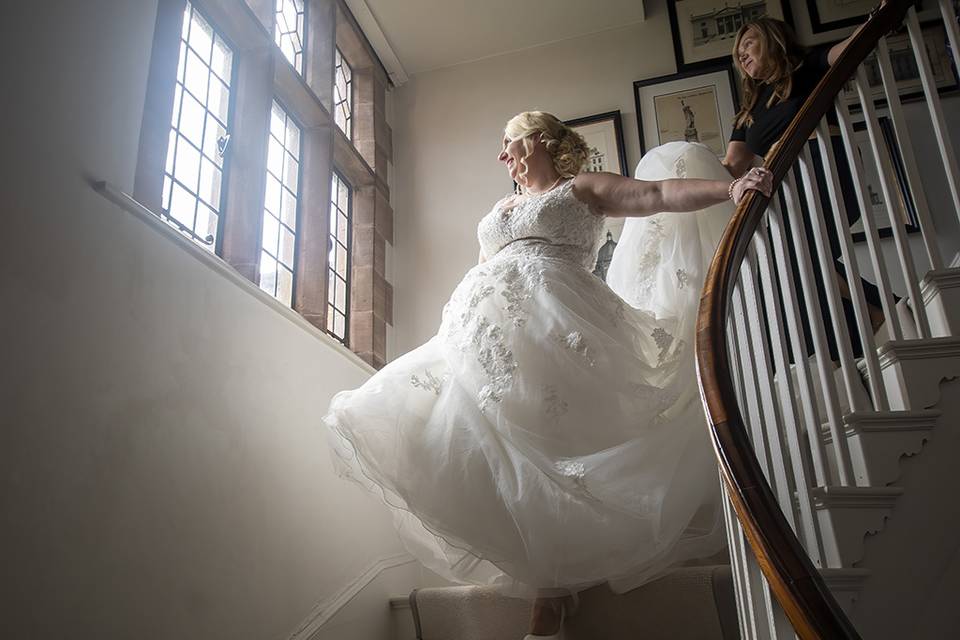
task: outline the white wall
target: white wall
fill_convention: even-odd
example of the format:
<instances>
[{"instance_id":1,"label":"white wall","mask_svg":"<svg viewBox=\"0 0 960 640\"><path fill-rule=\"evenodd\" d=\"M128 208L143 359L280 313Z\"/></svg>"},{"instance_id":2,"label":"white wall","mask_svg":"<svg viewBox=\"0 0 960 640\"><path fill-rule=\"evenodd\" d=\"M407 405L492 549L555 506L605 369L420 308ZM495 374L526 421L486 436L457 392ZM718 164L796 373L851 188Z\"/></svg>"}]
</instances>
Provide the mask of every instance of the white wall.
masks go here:
<instances>
[{"instance_id":1,"label":"white wall","mask_svg":"<svg viewBox=\"0 0 960 640\"><path fill-rule=\"evenodd\" d=\"M211 638L286 639L318 603L343 589L378 558L402 552L383 508L359 489L334 477L319 421L334 390L358 386L372 371L322 337L210 268L154 228L105 201L83 182L87 173L131 192L157 1L91 0L49 4L21 3L18 10L5 9L2 38L4 147L0 199L5 231L0 263L3 349L0 370L0 562L2 568L0 636L22 638ZM386 604L368 615L390 620Z\"/></svg>"},{"instance_id":2,"label":"white wall","mask_svg":"<svg viewBox=\"0 0 960 640\"><path fill-rule=\"evenodd\" d=\"M634 166L640 155L632 86L634 80L673 73L676 67L664 0L647 2L647 20L640 24L471 63L416 75L394 92L393 124L396 174L394 196L396 214L394 268L395 345L400 354L424 342L438 329L442 307L458 281L477 258L476 224L496 200L512 189L512 182L497 159L503 127L510 117L523 110L542 109L566 119L620 109L622 114L628 166Z\"/></svg>"}]
</instances>

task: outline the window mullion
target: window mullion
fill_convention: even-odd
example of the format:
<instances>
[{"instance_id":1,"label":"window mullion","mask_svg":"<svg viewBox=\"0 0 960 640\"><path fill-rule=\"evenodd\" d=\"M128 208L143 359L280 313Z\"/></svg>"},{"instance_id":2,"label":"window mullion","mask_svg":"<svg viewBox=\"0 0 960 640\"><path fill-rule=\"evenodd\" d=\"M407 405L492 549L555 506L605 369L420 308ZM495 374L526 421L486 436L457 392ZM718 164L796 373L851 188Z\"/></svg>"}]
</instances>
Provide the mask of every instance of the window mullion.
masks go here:
<instances>
[{"instance_id":1,"label":"window mullion","mask_svg":"<svg viewBox=\"0 0 960 640\"><path fill-rule=\"evenodd\" d=\"M270 117L273 100L274 72L274 58L270 47L260 50L247 50L236 54L235 108L229 154L230 167L226 179L226 205L222 220L223 232L222 257L245 277L255 283L259 281L258 268Z\"/></svg>"}]
</instances>

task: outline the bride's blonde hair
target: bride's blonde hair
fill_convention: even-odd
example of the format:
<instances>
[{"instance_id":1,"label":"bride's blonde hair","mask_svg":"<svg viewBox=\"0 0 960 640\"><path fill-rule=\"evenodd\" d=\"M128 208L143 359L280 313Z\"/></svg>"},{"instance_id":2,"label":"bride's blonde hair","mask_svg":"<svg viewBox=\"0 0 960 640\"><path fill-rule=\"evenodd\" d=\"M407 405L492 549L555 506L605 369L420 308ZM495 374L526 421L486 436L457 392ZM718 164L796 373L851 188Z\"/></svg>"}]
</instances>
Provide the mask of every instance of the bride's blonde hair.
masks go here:
<instances>
[{"instance_id":1,"label":"bride's blonde hair","mask_svg":"<svg viewBox=\"0 0 960 640\"><path fill-rule=\"evenodd\" d=\"M589 148L581 135L574 131L552 114L540 111L529 111L518 114L509 120L504 130L505 136L511 141L521 138L525 153L524 157L519 159L518 178L526 175L528 168L526 160L533 152L536 142L535 135L539 134L551 157L555 168L562 177L570 178L580 173L589 156Z\"/></svg>"}]
</instances>

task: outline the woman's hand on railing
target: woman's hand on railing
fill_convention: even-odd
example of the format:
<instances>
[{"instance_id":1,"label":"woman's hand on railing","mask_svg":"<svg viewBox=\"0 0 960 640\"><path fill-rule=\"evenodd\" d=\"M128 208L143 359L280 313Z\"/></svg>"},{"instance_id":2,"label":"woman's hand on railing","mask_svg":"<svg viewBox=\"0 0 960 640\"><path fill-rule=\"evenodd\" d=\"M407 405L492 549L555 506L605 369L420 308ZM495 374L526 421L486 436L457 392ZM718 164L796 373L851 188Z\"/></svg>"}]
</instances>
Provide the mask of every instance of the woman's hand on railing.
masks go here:
<instances>
[{"instance_id":1,"label":"woman's hand on railing","mask_svg":"<svg viewBox=\"0 0 960 640\"><path fill-rule=\"evenodd\" d=\"M773 187L773 173L766 168L760 167L752 169L739 178L730 183L728 190L728 194L735 204L739 204L746 194L748 190L756 190L768 197L771 195Z\"/></svg>"}]
</instances>

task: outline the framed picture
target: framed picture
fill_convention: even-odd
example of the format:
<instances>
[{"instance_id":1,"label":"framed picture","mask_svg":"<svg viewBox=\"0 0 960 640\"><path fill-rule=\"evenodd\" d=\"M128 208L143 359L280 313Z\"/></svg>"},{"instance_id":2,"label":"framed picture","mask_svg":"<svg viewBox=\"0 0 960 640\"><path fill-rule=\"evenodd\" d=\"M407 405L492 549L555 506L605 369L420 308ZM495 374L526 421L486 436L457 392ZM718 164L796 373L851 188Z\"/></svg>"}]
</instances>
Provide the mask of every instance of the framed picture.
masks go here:
<instances>
[{"instance_id":1,"label":"framed picture","mask_svg":"<svg viewBox=\"0 0 960 640\"><path fill-rule=\"evenodd\" d=\"M854 123L854 131L857 148L862 163L870 206L868 214L872 216L880 237L892 237L892 230L875 157L864 122ZM907 232L919 232L919 223L911 190L907 179L903 161L894 134L892 124L888 117L879 117L879 122L884 144L892 165L894 174L894 209ZM862 215L850 227L852 238L855 242L864 242L866 238Z\"/></svg>"},{"instance_id":2,"label":"framed picture","mask_svg":"<svg viewBox=\"0 0 960 640\"><path fill-rule=\"evenodd\" d=\"M587 166L583 171L592 172L605 171L627 176L628 170L623 139L621 115L619 110L566 121L564 123L583 136L591 150Z\"/></svg>"},{"instance_id":3,"label":"framed picture","mask_svg":"<svg viewBox=\"0 0 960 640\"><path fill-rule=\"evenodd\" d=\"M621 115L619 110L566 121L567 125L582 135L590 148L590 153L587 166L583 171L592 172L607 171L625 176L629 175L623 138ZM603 243L599 250L594 274L604 281L615 248L621 234L624 222L622 218L606 217L602 238Z\"/></svg>"},{"instance_id":4,"label":"framed picture","mask_svg":"<svg viewBox=\"0 0 960 640\"><path fill-rule=\"evenodd\" d=\"M641 149L643 153L659 145L676 140L703 143L719 157L723 157L732 129L733 118L740 107L732 63L728 62L696 70L634 82L634 93Z\"/></svg>"},{"instance_id":5,"label":"framed picture","mask_svg":"<svg viewBox=\"0 0 960 640\"><path fill-rule=\"evenodd\" d=\"M871 9L878 5L880 0L793 0L792 7L788 8L787 13L792 13L799 41L806 46L811 46L833 42L848 37L856 27L864 22ZM918 17L923 21L934 19L939 15L938 0L918 0Z\"/></svg>"},{"instance_id":6,"label":"framed picture","mask_svg":"<svg viewBox=\"0 0 960 640\"><path fill-rule=\"evenodd\" d=\"M923 91L919 75L919 71L908 34L901 33L887 38L891 64L901 100L923 99ZM922 26L922 31L925 47L930 63L936 86L941 93L957 88L958 82L952 66L951 56L946 46L946 37L943 22L930 22ZM869 88L874 100L881 101L885 98L878 62L874 52L864 62ZM846 84L841 94L848 103L855 107L859 102L859 97L853 81Z\"/></svg>"},{"instance_id":7,"label":"framed picture","mask_svg":"<svg viewBox=\"0 0 960 640\"><path fill-rule=\"evenodd\" d=\"M677 69L683 71L731 58L734 40L739 29L745 23L763 16L768 16L782 20L788 19L785 14L783 0L668 0L667 4L673 38Z\"/></svg>"}]
</instances>

